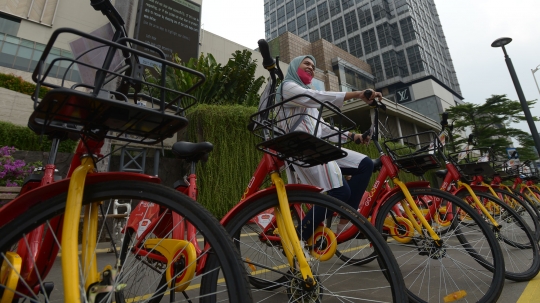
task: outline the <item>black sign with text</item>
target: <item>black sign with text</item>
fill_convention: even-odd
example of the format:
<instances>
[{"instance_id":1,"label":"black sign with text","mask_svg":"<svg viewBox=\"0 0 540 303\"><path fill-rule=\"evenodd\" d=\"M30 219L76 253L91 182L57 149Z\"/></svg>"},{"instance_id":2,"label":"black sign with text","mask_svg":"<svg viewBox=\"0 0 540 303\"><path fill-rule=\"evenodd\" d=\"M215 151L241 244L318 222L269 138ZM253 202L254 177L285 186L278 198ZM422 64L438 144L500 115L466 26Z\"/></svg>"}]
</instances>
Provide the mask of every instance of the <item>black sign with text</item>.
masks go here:
<instances>
[{"instance_id":1,"label":"black sign with text","mask_svg":"<svg viewBox=\"0 0 540 303\"><path fill-rule=\"evenodd\" d=\"M197 58L199 49L200 20L201 12L201 6L193 2L186 0L139 0L137 20L134 37L136 39L154 46L162 50L165 54L167 60L171 60L173 53L178 54L182 61L187 62L191 58ZM137 49L156 56L155 52L137 46Z\"/></svg>"},{"instance_id":2,"label":"black sign with text","mask_svg":"<svg viewBox=\"0 0 540 303\"><path fill-rule=\"evenodd\" d=\"M396 89L395 95L395 99L397 103L402 103L410 101L412 101L412 99L409 86L408 87L397 90Z\"/></svg>"}]
</instances>

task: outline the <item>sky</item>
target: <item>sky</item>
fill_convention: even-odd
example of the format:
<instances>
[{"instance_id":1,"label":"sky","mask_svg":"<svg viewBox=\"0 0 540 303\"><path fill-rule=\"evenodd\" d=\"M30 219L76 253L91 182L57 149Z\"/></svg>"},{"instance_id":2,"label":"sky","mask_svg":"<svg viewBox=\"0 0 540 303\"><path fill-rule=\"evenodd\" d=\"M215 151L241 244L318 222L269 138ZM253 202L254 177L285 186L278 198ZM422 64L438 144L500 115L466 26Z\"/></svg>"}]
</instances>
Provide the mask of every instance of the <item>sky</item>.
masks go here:
<instances>
[{"instance_id":1,"label":"sky","mask_svg":"<svg viewBox=\"0 0 540 303\"><path fill-rule=\"evenodd\" d=\"M519 100L516 90L507 67L502 49L490 47L492 42L501 37L509 37L514 40L505 47L514 67L526 100L540 100L540 94L531 71L540 65L540 0L435 0L437 9L465 102L481 104L493 94L506 94L510 100ZM203 29L245 46L253 49L257 47L257 41L264 37L264 0L203 0L201 24ZM531 132L527 121L511 126L527 132ZM540 117L540 101L530 111L533 116ZM540 70L534 74L540 86ZM540 122L536 122L535 126L540 132Z\"/></svg>"}]
</instances>

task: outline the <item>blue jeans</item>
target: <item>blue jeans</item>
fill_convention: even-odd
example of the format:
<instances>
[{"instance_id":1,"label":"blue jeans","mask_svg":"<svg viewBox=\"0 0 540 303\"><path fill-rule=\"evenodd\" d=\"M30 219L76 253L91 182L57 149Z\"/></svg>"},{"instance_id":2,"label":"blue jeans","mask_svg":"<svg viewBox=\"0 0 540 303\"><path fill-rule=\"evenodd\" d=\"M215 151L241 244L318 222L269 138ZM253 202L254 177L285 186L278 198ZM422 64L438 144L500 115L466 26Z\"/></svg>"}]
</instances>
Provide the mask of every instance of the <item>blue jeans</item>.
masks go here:
<instances>
[{"instance_id":1,"label":"blue jeans","mask_svg":"<svg viewBox=\"0 0 540 303\"><path fill-rule=\"evenodd\" d=\"M341 168L342 175L350 175L352 176L350 180L343 179L343 186L329 190L327 194L342 201L343 201L355 209L357 209L371 177L373 170L373 161L367 157L362 160L357 168ZM314 206L305 216L301 223L301 228L299 232L302 240L307 240L312 235L315 226L317 226L333 213L328 211L326 208L319 206Z\"/></svg>"}]
</instances>

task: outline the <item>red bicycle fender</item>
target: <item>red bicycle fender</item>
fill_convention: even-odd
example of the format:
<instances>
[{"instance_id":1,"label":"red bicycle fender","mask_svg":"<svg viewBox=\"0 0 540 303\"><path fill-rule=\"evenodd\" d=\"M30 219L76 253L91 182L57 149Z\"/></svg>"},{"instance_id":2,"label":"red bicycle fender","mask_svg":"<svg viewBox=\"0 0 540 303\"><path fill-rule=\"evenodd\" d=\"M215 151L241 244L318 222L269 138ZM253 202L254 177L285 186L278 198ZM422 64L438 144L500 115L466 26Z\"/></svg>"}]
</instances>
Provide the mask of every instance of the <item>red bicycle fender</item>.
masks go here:
<instances>
[{"instance_id":1,"label":"red bicycle fender","mask_svg":"<svg viewBox=\"0 0 540 303\"><path fill-rule=\"evenodd\" d=\"M272 186L272 187L267 188L259 191L242 200L236 205L221 219L220 223L224 226L240 211L245 207L244 205L251 203L255 200L268 195L276 194L276 188ZM287 192L297 191L299 190L315 192L321 192L322 190L321 188L309 185L301 184L286 184L285 187Z\"/></svg>"},{"instance_id":2,"label":"red bicycle fender","mask_svg":"<svg viewBox=\"0 0 540 303\"><path fill-rule=\"evenodd\" d=\"M70 177L41 187L39 187L22 194L2 207L0 209L0 227L2 227L14 218L20 215L33 206L57 195L68 191ZM95 184L104 182L119 181L140 181L160 184L161 180L157 177L137 173L125 172L104 172L102 173L95 173L87 175L85 183L87 185Z\"/></svg>"},{"instance_id":3,"label":"red bicycle fender","mask_svg":"<svg viewBox=\"0 0 540 303\"><path fill-rule=\"evenodd\" d=\"M381 206L384 205L389 198L390 197L396 193L401 191L401 188L395 186L392 190L388 192L383 196L379 199L377 199L377 203L373 211L371 216L370 221L374 226L375 224L375 219ZM405 183L406 187L410 189L411 188L421 188L430 187L430 183L427 181L415 181L411 182Z\"/></svg>"}]
</instances>

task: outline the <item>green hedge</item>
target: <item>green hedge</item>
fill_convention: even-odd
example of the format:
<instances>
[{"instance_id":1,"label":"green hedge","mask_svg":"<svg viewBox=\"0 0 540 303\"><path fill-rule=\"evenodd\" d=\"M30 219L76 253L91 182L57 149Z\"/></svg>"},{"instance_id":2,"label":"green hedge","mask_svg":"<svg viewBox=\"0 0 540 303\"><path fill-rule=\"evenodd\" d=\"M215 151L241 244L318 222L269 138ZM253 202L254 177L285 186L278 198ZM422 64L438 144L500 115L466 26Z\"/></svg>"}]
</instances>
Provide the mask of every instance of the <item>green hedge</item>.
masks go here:
<instances>
[{"instance_id":1,"label":"green hedge","mask_svg":"<svg viewBox=\"0 0 540 303\"><path fill-rule=\"evenodd\" d=\"M193 142L208 141L214 144L214 149L209 158L208 162L199 165L197 169L198 175L199 202L213 213L216 217L220 218L239 201L262 155L255 147L259 140L247 130L249 116L256 112L256 108L237 106L227 106L199 105L187 115L190 122L188 129L188 140ZM347 148L366 154L372 158L377 158L379 154L374 145L364 146L348 143ZM405 173L400 173L400 179L405 182L419 180L415 176ZM434 174L427 174L427 180L432 180ZM377 176L373 175L370 186Z\"/></svg>"},{"instance_id":2,"label":"green hedge","mask_svg":"<svg viewBox=\"0 0 540 303\"><path fill-rule=\"evenodd\" d=\"M12 74L0 74L0 87L2 87L20 93L29 95L33 95L36 87L37 86L33 83L25 81L20 77ZM42 98L48 90L48 88L40 87L39 97Z\"/></svg>"},{"instance_id":3,"label":"green hedge","mask_svg":"<svg viewBox=\"0 0 540 303\"><path fill-rule=\"evenodd\" d=\"M26 126L21 126L8 122L0 121L0 146L13 146L19 150L32 151L50 151L52 142L45 136L41 136L36 134ZM73 153L77 143L76 141L66 140L60 143L58 152L66 152Z\"/></svg>"}]
</instances>

